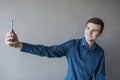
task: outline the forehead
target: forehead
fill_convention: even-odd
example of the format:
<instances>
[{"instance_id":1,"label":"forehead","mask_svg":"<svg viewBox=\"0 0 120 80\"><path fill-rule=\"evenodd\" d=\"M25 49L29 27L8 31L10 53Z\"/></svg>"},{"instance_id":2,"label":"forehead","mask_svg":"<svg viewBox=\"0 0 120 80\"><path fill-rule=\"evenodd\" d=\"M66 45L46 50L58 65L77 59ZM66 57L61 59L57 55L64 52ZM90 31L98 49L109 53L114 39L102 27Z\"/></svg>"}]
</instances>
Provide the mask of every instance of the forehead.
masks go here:
<instances>
[{"instance_id":1,"label":"forehead","mask_svg":"<svg viewBox=\"0 0 120 80\"><path fill-rule=\"evenodd\" d=\"M90 23L88 23L86 27L88 27L92 29L100 30L101 28L102 27L98 24Z\"/></svg>"}]
</instances>

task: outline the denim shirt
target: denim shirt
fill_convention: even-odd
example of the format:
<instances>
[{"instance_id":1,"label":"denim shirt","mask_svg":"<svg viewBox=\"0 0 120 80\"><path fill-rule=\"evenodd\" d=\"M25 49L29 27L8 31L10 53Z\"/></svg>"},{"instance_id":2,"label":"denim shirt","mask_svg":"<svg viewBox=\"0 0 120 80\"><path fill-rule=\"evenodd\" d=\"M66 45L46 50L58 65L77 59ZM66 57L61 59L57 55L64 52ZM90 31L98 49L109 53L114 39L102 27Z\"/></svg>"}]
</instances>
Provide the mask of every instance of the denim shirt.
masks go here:
<instances>
[{"instance_id":1,"label":"denim shirt","mask_svg":"<svg viewBox=\"0 0 120 80\"><path fill-rule=\"evenodd\" d=\"M90 48L89 48L85 39L85 37L84 37L80 39L74 39L70 40L58 45L47 46L43 45L36 45L30 44L23 42L23 45L21 51L24 52L25 52L41 56L45 56L49 58L58 57L60 57L65 56L67 60L68 64L68 69L67 74L65 78L65 80L92 80L94 76L94 79L97 80L105 80L105 60L104 51L99 45L94 42L93 46Z\"/></svg>"}]
</instances>

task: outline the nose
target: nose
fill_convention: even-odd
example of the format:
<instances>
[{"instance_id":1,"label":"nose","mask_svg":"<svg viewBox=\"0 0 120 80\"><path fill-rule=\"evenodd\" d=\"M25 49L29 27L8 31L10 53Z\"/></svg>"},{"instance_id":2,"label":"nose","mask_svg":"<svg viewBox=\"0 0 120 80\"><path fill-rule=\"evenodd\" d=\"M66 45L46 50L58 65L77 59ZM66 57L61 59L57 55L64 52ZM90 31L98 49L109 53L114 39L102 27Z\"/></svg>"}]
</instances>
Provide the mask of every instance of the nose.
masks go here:
<instances>
[{"instance_id":1,"label":"nose","mask_svg":"<svg viewBox=\"0 0 120 80\"><path fill-rule=\"evenodd\" d=\"M94 31L90 30L88 32L89 34L93 34L91 33Z\"/></svg>"}]
</instances>

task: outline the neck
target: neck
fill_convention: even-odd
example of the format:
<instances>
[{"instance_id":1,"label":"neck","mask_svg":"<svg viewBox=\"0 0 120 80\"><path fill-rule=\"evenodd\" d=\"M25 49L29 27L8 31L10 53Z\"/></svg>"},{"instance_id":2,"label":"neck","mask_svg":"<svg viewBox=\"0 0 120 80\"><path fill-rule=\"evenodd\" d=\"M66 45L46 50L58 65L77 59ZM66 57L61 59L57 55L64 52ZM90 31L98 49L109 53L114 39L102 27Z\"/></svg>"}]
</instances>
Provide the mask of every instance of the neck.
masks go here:
<instances>
[{"instance_id":1,"label":"neck","mask_svg":"<svg viewBox=\"0 0 120 80\"><path fill-rule=\"evenodd\" d=\"M87 43L89 47L90 49L94 43L94 41L87 41Z\"/></svg>"}]
</instances>

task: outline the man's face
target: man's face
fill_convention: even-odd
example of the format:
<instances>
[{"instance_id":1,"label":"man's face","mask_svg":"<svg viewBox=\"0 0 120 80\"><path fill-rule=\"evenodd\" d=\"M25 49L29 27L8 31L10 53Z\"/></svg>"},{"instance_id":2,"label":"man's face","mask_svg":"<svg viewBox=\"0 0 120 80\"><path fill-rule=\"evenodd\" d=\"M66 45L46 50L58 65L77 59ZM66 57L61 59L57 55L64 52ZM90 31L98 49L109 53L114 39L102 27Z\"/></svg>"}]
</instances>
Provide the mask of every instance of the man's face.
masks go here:
<instances>
[{"instance_id":1,"label":"man's face","mask_svg":"<svg viewBox=\"0 0 120 80\"><path fill-rule=\"evenodd\" d=\"M100 25L92 23L88 23L85 29L85 37L87 41L92 42L96 40L102 33L100 33L101 27Z\"/></svg>"}]
</instances>

